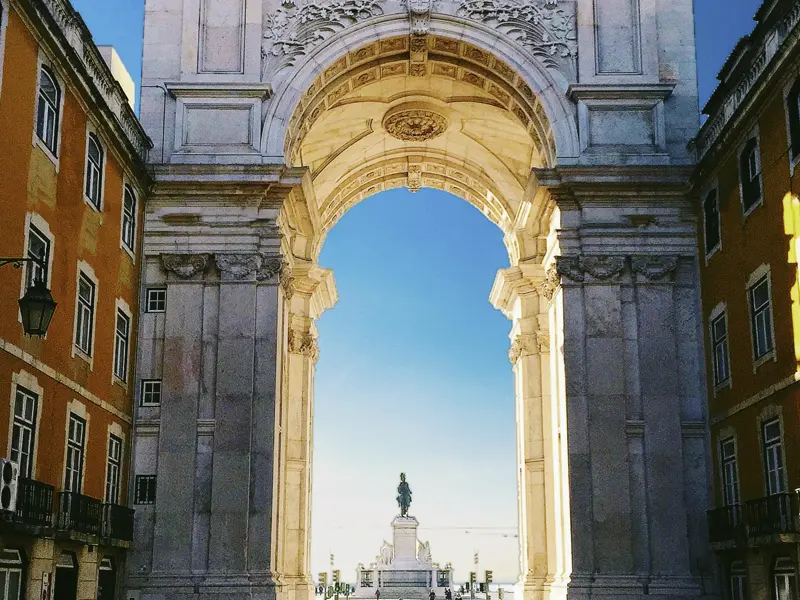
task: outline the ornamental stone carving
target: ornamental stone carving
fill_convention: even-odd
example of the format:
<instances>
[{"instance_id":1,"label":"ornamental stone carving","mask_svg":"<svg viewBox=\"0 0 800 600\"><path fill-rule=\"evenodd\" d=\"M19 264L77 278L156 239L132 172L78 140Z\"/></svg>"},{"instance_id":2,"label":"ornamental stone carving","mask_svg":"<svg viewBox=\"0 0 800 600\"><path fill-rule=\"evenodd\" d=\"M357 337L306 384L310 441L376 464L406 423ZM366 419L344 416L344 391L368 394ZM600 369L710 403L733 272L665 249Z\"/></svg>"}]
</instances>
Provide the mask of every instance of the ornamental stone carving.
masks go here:
<instances>
[{"instance_id":1,"label":"ornamental stone carving","mask_svg":"<svg viewBox=\"0 0 800 600\"><path fill-rule=\"evenodd\" d=\"M618 278L625 269L626 263L625 256L587 256L560 257L557 258L556 266L558 274L573 282L585 282L587 275L595 280L604 281Z\"/></svg>"},{"instance_id":2,"label":"ornamental stone carving","mask_svg":"<svg viewBox=\"0 0 800 600\"><path fill-rule=\"evenodd\" d=\"M209 262L210 254L161 254L161 259L162 265L165 270L174 274L181 279L188 279L197 274L205 271Z\"/></svg>"},{"instance_id":3,"label":"ornamental stone carving","mask_svg":"<svg viewBox=\"0 0 800 600\"><path fill-rule=\"evenodd\" d=\"M261 257L256 254L244 254L234 253L216 254L215 259L217 266L224 276L230 279L238 280L253 279L261 265Z\"/></svg>"},{"instance_id":4,"label":"ornamental stone carving","mask_svg":"<svg viewBox=\"0 0 800 600\"><path fill-rule=\"evenodd\" d=\"M262 256L261 261L261 265L258 269L256 275L257 280L261 282L266 282L272 280L277 276L280 276L284 267L283 258L280 256Z\"/></svg>"},{"instance_id":5,"label":"ornamental stone carving","mask_svg":"<svg viewBox=\"0 0 800 600\"><path fill-rule=\"evenodd\" d=\"M418 142L430 140L442 135L447 130L448 122L444 116L425 106L413 104L414 105L403 105L387 112L383 122L384 129L392 136L400 140Z\"/></svg>"},{"instance_id":6,"label":"ornamental stone carving","mask_svg":"<svg viewBox=\"0 0 800 600\"><path fill-rule=\"evenodd\" d=\"M573 282L583 282L585 278L585 275L580 263L580 257L576 256L561 256L556 258L556 270L557 274Z\"/></svg>"},{"instance_id":7,"label":"ornamental stone carving","mask_svg":"<svg viewBox=\"0 0 800 600\"><path fill-rule=\"evenodd\" d=\"M539 290L542 297L549 301L552 299L556 291L560 285L561 278L555 265L547 270L544 279L540 285Z\"/></svg>"},{"instance_id":8,"label":"ornamental stone carving","mask_svg":"<svg viewBox=\"0 0 800 600\"><path fill-rule=\"evenodd\" d=\"M557 68L562 65L567 64L574 68L577 55L577 38L576 21L574 4L561 3L555 0L461 0L456 15L486 23L527 48L549 68Z\"/></svg>"},{"instance_id":9,"label":"ornamental stone carving","mask_svg":"<svg viewBox=\"0 0 800 600\"><path fill-rule=\"evenodd\" d=\"M309 331L301 331L291 328L288 330L288 348L290 353L304 355L308 357L315 363L319 355L318 345L316 339Z\"/></svg>"},{"instance_id":10,"label":"ornamental stone carving","mask_svg":"<svg viewBox=\"0 0 800 600\"><path fill-rule=\"evenodd\" d=\"M346 28L372 17L380 16L384 13L381 0L327 0L323 2L284 0L281 7L270 13L265 13L263 25L262 54L262 72L264 81L271 75L283 68L294 66L298 58L305 55L329 37Z\"/></svg>"},{"instance_id":11,"label":"ornamental stone carving","mask_svg":"<svg viewBox=\"0 0 800 600\"><path fill-rule=\"evenodd\" d=\"M294 284L295 278L292 274L291 268L288 265L284 265L280 275L279 284L284 290L287 299L291 299L294 292Z\"/></svg>"},{"instance_id":12,"label":"ornamental stone carving","mask_svg":"<svg viewBox=\"0 0 800 600\"><path fill-rule=\"evenodd\" d=\"M429 29L431 13L433 9L433 0L407 0L407 6L410 24L410 32L412 36L423 36L427 34Z\"/></svg>"},{"instance_id":13,"label":"ornamental stone carving","mask_svg":"<svg viewBox=\"0 0 800 600\"><path fill-rule=\"evenodd\" d=\"M660 281L670 276L675 272L677 265L677 256L659 256L647 255L645 256L633 256L631 262L631 267L633 272L640 275L645 279L649 281Z\"/></svg>"},{"instance_id":14,"label":"ornamental stone carving","mask_svg":"<svg viewBox=\"0 0 800 600\"><path fill-rule=\"evenodd\" d=\"M509 360L514 366L522 356L528 356L538 354L540 350L539 336L534 332L529 334L520 334L515 337L509 351Z\"/></svg>"}]
</instances>

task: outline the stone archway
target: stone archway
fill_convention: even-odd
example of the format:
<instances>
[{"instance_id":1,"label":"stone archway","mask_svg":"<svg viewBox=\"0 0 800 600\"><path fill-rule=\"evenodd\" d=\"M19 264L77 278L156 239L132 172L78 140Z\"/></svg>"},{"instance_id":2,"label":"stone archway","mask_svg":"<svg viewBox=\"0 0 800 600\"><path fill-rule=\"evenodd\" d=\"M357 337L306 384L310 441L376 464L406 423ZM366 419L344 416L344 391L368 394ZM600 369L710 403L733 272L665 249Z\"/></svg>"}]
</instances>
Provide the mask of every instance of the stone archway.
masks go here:
<instances>
[{"instance_id":1,"label":"stone archway","mask_svg":"<svg viewBox=\"0 0 800 600\"><path fill-rule=\"evenodd\" d=\"M390 187L439 187L466 199L504 231L510 266L499 271L490 300L511 319L510 354L515 380L519 471L521 570L518 592L523 599L633 596L700 597L709 589L704 510L708 492L707 433L696 268L695 221L686 183L692 160L685 146L697 126L690 0L672 0L668 11L651 0L327 0L148 0L141 117L154 142L155 186L146 210L144 286L167 288L166 313L142 315L138 377L162 380L162 405L137 408L134 455L136 474L157 474L157 505L137 509L135 546L127 563L130 594L143 600L184 597L307 600L311 593L309 565L313 377L317 351L315 319L337 301L333 274L316 263L326 233L349 208L368 195Z\"/></svg>"}]
</instances>

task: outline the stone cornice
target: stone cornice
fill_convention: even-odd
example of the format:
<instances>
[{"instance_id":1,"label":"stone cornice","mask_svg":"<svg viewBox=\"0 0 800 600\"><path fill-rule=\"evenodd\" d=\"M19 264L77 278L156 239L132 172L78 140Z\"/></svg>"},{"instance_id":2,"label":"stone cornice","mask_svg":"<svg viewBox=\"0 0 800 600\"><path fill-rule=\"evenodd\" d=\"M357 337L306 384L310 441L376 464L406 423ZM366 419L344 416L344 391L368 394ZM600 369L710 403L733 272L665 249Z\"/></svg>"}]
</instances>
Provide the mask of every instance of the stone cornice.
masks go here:
<instances>
[{"instance_id":1,"label":"stone cornice","mask_svg":"<svg viewBox=\"0 0 800 600\"><path fill-rule=\"evenodd\" d=\"M491 304L506 315L509 320L513 318L514 305L519 297L526 294L534 294L544 278L544 270L541 264L522 263L517 266L499 270L496 275L489 298Z\"/></svg>"},{"instance_id":2,"label":"stone cornice","mask_svg":"<svg viewBox=\"0 0 800 600\"><path fill-rule=\"evenodd\" d=\"M190 97L194 98L201 97L226 98L232 97L239 98L246 97L266 100L272 96L272 85L264 82L253 83L247 82L230 82L222 83L216 82L165 82L164 85L173 97Z\"/></svg>"},{"instance_id":3,"label":"stone cornice","mask_svg":"<svg viewBox=\"0 0 800 600\"><path fill-rule=\"evenodd\" d=\"M657 193L661 195L685 195L688 190L688 182L694 168L690 165L672 166L591 166L577 165L552 168L534 168L533 172L537 179L538 185L546 188L556 197L566 195L570 198L583 195L599 197L611 193L629 193L644 194ZM619 202L616 197L613 202Z\"/></svg>"}]
</instances>

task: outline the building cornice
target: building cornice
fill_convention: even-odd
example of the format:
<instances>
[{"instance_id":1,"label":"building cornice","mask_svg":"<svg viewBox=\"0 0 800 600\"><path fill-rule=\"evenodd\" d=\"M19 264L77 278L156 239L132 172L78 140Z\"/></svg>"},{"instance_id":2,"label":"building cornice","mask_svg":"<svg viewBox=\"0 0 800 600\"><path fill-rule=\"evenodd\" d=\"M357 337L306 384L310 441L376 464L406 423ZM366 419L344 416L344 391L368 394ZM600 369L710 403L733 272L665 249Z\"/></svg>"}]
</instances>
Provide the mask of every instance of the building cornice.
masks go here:
<instances>
[{"instance_id":1,"label":"building cornice","mask_svg":"<svg viewBox=\"0 0 800 600\"><path fill-rule=\"evenodd\" d=\"M148 180L146 165L147 155L152 143L135 114L123 90L112 74L93 41L91 34L80 15L67 0L15 0L20 13L26 18L27 24L49 48L54 59L61 63L66 62L64 76L69 76L99 109L94 115L110 132L109 138L116 138L116 144L130 162L133 169L143 182Z\"/></svg>"}]
</instances>

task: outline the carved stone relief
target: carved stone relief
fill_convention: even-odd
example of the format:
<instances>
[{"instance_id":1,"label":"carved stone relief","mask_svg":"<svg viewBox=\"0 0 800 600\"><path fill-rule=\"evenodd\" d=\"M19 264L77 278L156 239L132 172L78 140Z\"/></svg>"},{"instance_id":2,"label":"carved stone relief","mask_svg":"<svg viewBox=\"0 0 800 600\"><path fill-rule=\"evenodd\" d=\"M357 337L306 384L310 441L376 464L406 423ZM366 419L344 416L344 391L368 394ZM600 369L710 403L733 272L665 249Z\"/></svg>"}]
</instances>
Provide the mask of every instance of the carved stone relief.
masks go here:
<instances>
[{"instance_id":1,"label":"carved stone relief","mask_svg":"<svg viewBox=\"0 0 800 600\"><path fill-rule=\"evenodd\" d=\"M161 254L162 265L165 270L173 273L181 279L188 279L201 272L205 271L209 262L209 254Z\"/></svg>"},{"instance_id":2,"label":"carved stone relief","mask_svg":"<svg viewBox=\"0 0 800 600\"><path fill-rule=\"evenodd\" d=\"M255 278L256 273L261 265L261 257L256 254L249 254L228 253L224 254L215 254L215 261L217 266L224 276L230 279L239 280L250 279Z\"/></svg>"},{"instance_id":3,"label":"carved stone relief","mask_svg":"<svg viewBox=\"0 0 800 600\"><path fill-rule=\"evenodd\" d=\"M313 335L308 331L304 331L290 328L288 332L288 348L290 353L299 354L307 356L313 361L316 362L319 352L317 341Z\"/></svg>"},{"instance_id":4,"label":"carved stone relief","mask_svg":"<svg viewBox=\"0 0 800 600\"><path fill-rule=\"evenodd\" d=\"M282 256L263 256L261 262L261 266L258 268L256 276L257 280L263 282L273 280L276 276L280 276L284 267Z\"/></svg>"},{"instance_id":5,"label":"carved stone relief","mask_svg":"<svg viewBox=\"0 0 800 600\"><path fill-rule=\"evenodd\" d=\"M632 257L631 267L633 272L640 275L645 279L649 281L658 281L670 276L674 273L677 266L677 257L673 256L661 256L647 255Z\"/></svg>"},{"instance_id":6,"label":"carved stone relief","mask_svg":"<svg viewBox=\"0 0 800 600\"><path fill-rule=\"evenodd\" d=\"M521 334L515 337L509 350L509 359L512 365L517 363L522 356L528 356L538 354L540 350L539 336L535 333Z\"/></svg>"},{"instance_id":7,"label":"carved stone relief","mask_svg":"<svg viewBox=\"0 0 800 600\"><path fill-rule=\"evenodd\" d=\"M383 121L383 127L391 136L401 140L419 142L431 140L443 134L447 130L448 122L444 116L428 108L416 107L405 107L401 105L398 109L387 113Z\"/></svg>"},{"instance_id":8,"label":"carved stone relief","mask_svg":"<svg viewBox=\"0 0 800 600\"><path fill-rule=\"evenodd\" d=\"M562 277L572 282L582 283L588 281L618 281L624 273L635 277L639 280L650 281L661 281L669 277L676 271L678 256L641 255L628 257L622 256L597 256L593 255L585 256L579 256L557 257L557 275ZM542 286L543 295L547 296L550 286L547 280Z\"/></svg>"}]
</instances>

